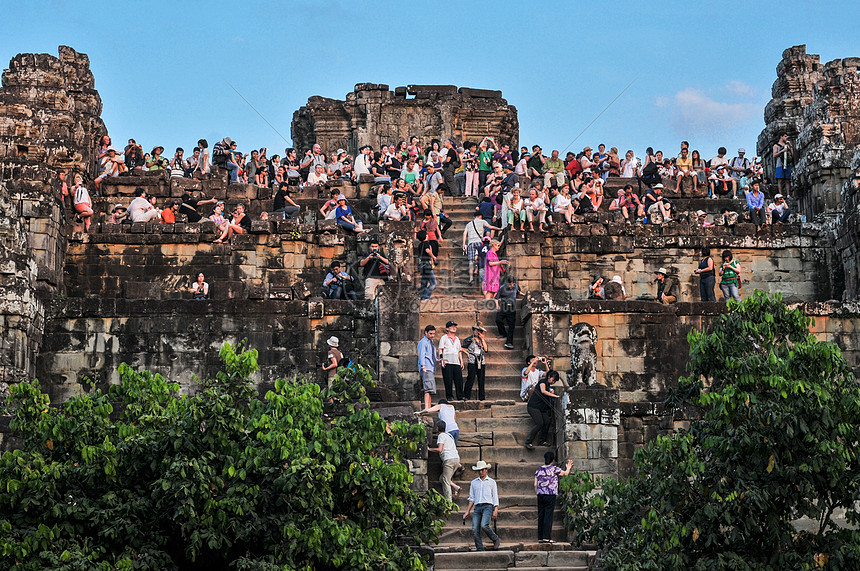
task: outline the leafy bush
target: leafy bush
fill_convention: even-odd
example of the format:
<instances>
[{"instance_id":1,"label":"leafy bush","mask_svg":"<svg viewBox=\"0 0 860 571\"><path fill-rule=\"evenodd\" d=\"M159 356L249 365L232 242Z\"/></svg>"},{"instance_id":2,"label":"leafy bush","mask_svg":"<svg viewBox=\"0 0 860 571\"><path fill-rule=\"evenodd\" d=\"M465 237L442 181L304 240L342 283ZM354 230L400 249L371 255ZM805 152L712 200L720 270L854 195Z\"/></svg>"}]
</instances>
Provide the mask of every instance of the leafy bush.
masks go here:
<instances>
[{"instance_id":1,"label":"leafy bush","mask_svg":"<svg viewBox=\"0 0 860 571\"><path fill-rule=\"evenodd\" d=\"M372 382L366 369L359 366L348 372L353 383L337 380L330 391L301 379L276 381L274 390L257 399L248 378L256 369L256 350L235 351L228 343L220 351L224 369L195 396L179 395L179 386L147 371L137 372L124 364L120 366L121 385L73 398L53 409L35 382L13 386L8 405L14 414L13 427L23 438L23 446L0 458L0 569L346 569L425 569L425 562L404 544L436 539L449 506L438 492L419 495L409 489L412 478L401 458L403 450L414 450L426 440L423 425L388 422L362 405L365 384ZM348 391L359 398L358 406L349 398Z\"/></svg>"},{"instance_id":2,"label":"leafy bush","mask_svg":"<svg viewBox=\"0 0 860 571\"><path fill-rule=\"evenodd\" d=\"M783 304L781 298L757 292L740 304L731 301L731 312L720 317L710 333L691 332L689 374L668 399L670 405L692 404L700 408L701 417L676 436L659 438L635 455L636 476L624 481L596 481L587 474L577 474L562 483L571 528L581 543L595 542L600 549L603 569L715 569L735 570L860 569L860 534L857 530L860 475L856 443L860 442L860 390L837 346L816 340L809 332L810 319ZM800 531L791 523L804 516L816 524L812 532ZM837 526L833 514L842 512L849 528Z\"/></svg>"}]
</instances>

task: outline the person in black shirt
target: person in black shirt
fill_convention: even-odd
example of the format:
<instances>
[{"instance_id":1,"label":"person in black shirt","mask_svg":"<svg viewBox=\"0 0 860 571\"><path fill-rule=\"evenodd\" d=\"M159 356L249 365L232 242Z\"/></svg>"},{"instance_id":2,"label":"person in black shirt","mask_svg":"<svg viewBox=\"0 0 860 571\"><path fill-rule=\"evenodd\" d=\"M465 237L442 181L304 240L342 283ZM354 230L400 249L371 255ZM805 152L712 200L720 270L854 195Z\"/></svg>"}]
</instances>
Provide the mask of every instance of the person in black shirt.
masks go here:
<instances>
[{"instance_id":1,"label":"person in black shirt","mask_svg":"<svg viewBox=\"0 0 860 571\"><path fill-rule=\"evenodd\" d=\"M279 212L283 213L283 220L289 215L292 218L298 218L300 213L300 207L289 197L288 186L286 182L283 182L275 193L273 206L275 214Z\"/></svg>"},{"instance_id":2,"label":"person in black shirt","mask_svg":"<svg viewBox=\"0 0 860 571\"><path fill-rule=\"evenodd\" d=\"M702 247L701 250L702 259L699 264L698 268L693 271L700 276L700 295L701 301L716 301L715 292L715 271L713 259L710 256L710 247Z\"/></svg>"},{"instance_id":3,"label":"person in black shirt","mask_svg":"<svg viewBox=\"0 0 860 571\"><path fill-rule=\"evenodd\" d=\"M532 443L539 434L539 446L549 446L547 439L550 426L550 412L552 408L552 400L561 397L553 392L552 385L559 380L559 372L551 370L538 381L537 385L533 388L527 404L527 411L536 424L526 438L525 447L531 450L535 447ZM546 357L540 357L541 363L546 363Z\"/></svg>"},{"instance_id":4,"label":"person in black shirt","mask_svg":"<svg viewBox=\"0 0 860 571\"><path fill-rule=\"evenodd\" d=\"M418 269L420 273L419 298L422 300L430 299L432 293L436 286L437 282L433 269L433 265L436 261L436 256L432 246L433 242L427 240L427 234L425 230L420 230L416 235L419 245L417 254L418 264Z\"/></svg>"},{"instance_id":5,"label":"person in black shirt","mask_svg":"<svg viewBox=\"0 0 860 571\"><path fill-rule=\"evenodd\" d=\"M514 277L509 273L505 278L504 282L499 288L495 295L497 308L496 321L500 336L507 338L503 348L510 350L514 348L513 341L514 333L516 322L516 301L518 296L525 296L516 283Z\"/></svg>"},{"instance_id":6,"label":"person in black shirt","mask_svg":"<svg viewBox=\"0 0 860 571\"><path fill-rule=\"evenodd\" d=\"M365 299L371 300L375 299L377 288L383 285L390 271L389 266L390 263L381 250L377 239L373 238L370 244L370 253L358 263L365 269Z\"/></svg>"},{"instance_id":7,"label":"person in black shirt","mask_svg":"<svg viewBox=\"0 0 860 571\"><path fill-rule=\"evenodd\" d=\"M217 202L216 198L206 199L195 199L188 193L184 193L182 196L182 203L177 213L186 215L188 223L195 223L200 222L203 218L197 209L199 206Z\"/></svg>"}]
</instances>

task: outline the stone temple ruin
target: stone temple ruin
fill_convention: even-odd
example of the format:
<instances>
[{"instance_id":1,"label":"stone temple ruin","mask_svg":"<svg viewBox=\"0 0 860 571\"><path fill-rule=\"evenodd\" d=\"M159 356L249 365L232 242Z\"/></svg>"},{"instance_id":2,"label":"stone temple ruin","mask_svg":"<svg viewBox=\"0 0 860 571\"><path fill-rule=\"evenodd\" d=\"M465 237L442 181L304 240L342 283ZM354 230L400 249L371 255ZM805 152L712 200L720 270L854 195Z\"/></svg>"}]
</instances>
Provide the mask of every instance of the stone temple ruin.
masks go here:
<instances>
[{"instance_id":1,"label":"stone temple ruin","mask_svg":"<svg viewBox=\"0 0 860 571\"><path fill-rule=\"evenodd\" d=\"M508 143L513 149L518 146L519 125L516 108L503 99L501 91L457 87L450 85L411 85L390 90L388 85L361 83L343 101L316 96L309 98L308 103L294 113L291 130L294 147L305 149L310 148L316 142L329 152L342 147L355 156L359 147L370 144L376 150L383 144L405 140L416 134L425 144L434 138L441 140L449 138L459 143L468 140L480 141L484 136L492 136L499 144Z\"/></svg>"},{"instance_id":2,"label":"stone temple ruin","mask_svg":"<svg viewBox=\"0 0 860 571\"><path fill-rule=\"evenodd\" d=\"M260 220L261 212L272 212L272 189L230 182L221 168L202 179L170 178L156 171L104 180L94 205L96 212L91 233L75 222L57 192L57 168L82 174L91 190L96 142L106 131L87 56L61 46L59 56L18 54L3 74L0 101L0 394L12 384L36 376L55 403L88 389L84 377L102 385L118 382L116 368L122 362L156 371L193 393L196 377L212 375L221 343L245 339L260 352L259 388L299 372L317 374L325 339L336 334L345 353L371 368L381 384L375 405L385 414L410 418L420 397L416 345L424 325L456 320L464 336L475 320L493 324L493 309L464 288L465 263L461 255L446 253L436 270L440 285L431 300L418 302L412 265L413 232L410 223L381 221L377 229L383 248L396 254L396 270L376 300L342 301L322 298L320 283L331 260L338 259L362 282L358 261L368 250L369 237L352 235L317 215L329 188L294 188L292 195L303 211L301 220ZM704 328L727 308L722 303L698 303L698 282L691 276L700 246L731 250L746 270L743 297L754 289L780 293L816 319L814 334L838 345L855 370L860 364L860 266L860 121L859 59L851 58L823 64L801 46L787 49L779 66L757 151L773 174L766 152L780 134L787 131L799 150L792 190L807 221L767 227L760 232L743 220L704 227L690 211L743 210L733 201L672 195L682 216L664 225L624 225L604 212L589 214L542 235L510 230L506 247L511 271L528 294L518 314L517 351L505 352L493 338L487 368L488 401L463 403L470 415L461 421L461 456L464 464L481 458L493 461L498 478L527 482L534 463L521 445L531 424L519 399L519 370L527 353L546 355L562 373L566 394L554 438L562 459L573 458L576 469L614 476L627 474L637 447L688 422L663 408L664 393L685 372L688 331ZM497 92L444 86L396 87L360 83L344 102L314 97L293 116L293 140L300 149L319 141L325 151L406 139L415 133L422 138L478 139L486 134L518 146L517 112ZM115 203L127 204L139 186L162 203L186 193L247 205L254 220L251 232L217 245L214 223L108 224L108 214ZM373 178L336 183L360 218L375 225ZM594 274L623 276L627 301L592 301L584 295ZM654 302L653 272L663 265L680 279L680 302L666 307ZM432 486L440 466L424 452L410 459L417 489ZM455 240L474 210L474 202L446 200ZM186 289L201 270L213 287L210 301L191 301ZM532 537L530 523L502 519L508 534ZM449 524L442 542L466 542L469 533ZM15 446L7 421L0 423L1 447ZM609 201L626 180L610 179L605 190Z\"/></svg>"}]
</instances>

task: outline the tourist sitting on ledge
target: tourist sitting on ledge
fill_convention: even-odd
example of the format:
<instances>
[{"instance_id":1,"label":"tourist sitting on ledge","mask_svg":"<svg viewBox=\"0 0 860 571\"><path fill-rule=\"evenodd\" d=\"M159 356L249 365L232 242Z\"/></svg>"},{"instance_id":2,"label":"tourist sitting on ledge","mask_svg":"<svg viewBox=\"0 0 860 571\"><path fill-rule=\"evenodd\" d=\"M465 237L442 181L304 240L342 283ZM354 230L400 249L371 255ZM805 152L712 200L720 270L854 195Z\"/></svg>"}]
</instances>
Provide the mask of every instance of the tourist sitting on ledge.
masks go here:
<instances>
[{"instance_id":1,"label":"tourist sitting on ledge","mask_svg":"<svg viewBox=\"0 0 860 571\"><path fill-rule=\"evenodd\" d=\"M395 221L406 220L411 220L410 211L405 203L405 194L398 193L394 199L394 203L390 204L382 215L382 219Z\"/></svg>"},{"instance_id":2,"label":"tourist sitting on ledge","mask_svg":"<svg viewBox=\"0 0 860 571\"><path fill-rule=\"evenodd\" d=\"M564 214L566 223L571 224L572 216L574 209L569 193L569 184L567 183L562 185L559 189L552 188L553 198L552 200L553 212Z\"/></svg>"},{"instance_id":3,"label":"tourist sitting on ledge","mask_svg":"<svg viewBox=\"0 0 860 571\"><path fill-rule=\"evenodd\" d=\"M307 178L306 186L320 185L327 182L328 178L325 172L325 165L319 164L315 166L314 171L310 172Z\"/></svg>"},{"instance_id":4,"label":"tourist sitting on ledge","mask_svg":"<svg viewBox=\"0 0 860 571\"><path fill-rule=\"evenodd\" d=\"M668 277L668 272L663 266L655 272L657 276L655 281L657 284L657 291L656 300L665 305L675 303L677 300L676 291L678 287L677 280L673 277Z\"/></svg>"},{"instance_id":5,"label":"tourist sitting on ledge","mask_svg":"<svg viewBox=\"0 0 860 571\"><path fill-rule=\"evenodd\" d=\"M662 183L656 183L646 193L644 200L644 208L650 223L660 223L671 220L671 204L662 195L663 186Z\"/></svg>"},{"instance_id":6,"label":"tourist sitting on ledge","mask_svg":"<svg viewBox=\"0 0 860 571\"><path fill-rule=\"evenodd\" d=\"M154 208L150 202L146 199L146 192L144 188L138 187L135 191L136 198L130 204L128 210L132 222L136 223L140 222L144 223L158 220L160 215L160 211Z\"/></svg>"},{"instance_id":7,"label":"tourist sitting on ledge","mask_svg":"<svg viewBox=\"0 0 860 571\"><path fill-rule=\"evenodd\" d=\"M128 213L126 208L121 204L116 204L113 210L110 218L108 223L115 224L119 224L127 220L128 220Z\"/></svg>"},{"instance_id":8,"label":"tourist sitting on ledge","mask_svg":"<svg viewBox=\"0 0 860 571\"><path fill-rule=\"evenodd\" d=\"M345 272L341 271L341 265L339 261L333 261L329 272L326 276L323 283L323 287L327 289L329 299L344 299L357 300L357 296L353 288L353 280L352 276Z\"/></svg>"},{"instance_id":9,"label":"tourist sitting on ledge","mask_svg":"<svg viewBox=\"0 0 860 571\"><path fill-rule=\"evenodd\" d=\"M719 165L716 169L712 169L709 182L712 199L718 196L727 196L731 190L733 200L737 198L738 180L731 177L728 167L725 165Z\"/></svg>"},{"instance_id":10,"label":"tourist sitting on ledge","mask_svg":"<svg viewBox=\"0 0 860 571\"><path fill-rule=\"evenodd\" d=\"M623 284L622 279L619 275L615 275L609 283L604 286L606 300L612 300L621 301L626 300L627 296L626 291Z\"/></svg>"},{"instance_id":11,"label":"tourist sitting on ledge","mask_svg":"<svg viewBox=\"0 0 860 571\"><path fill-rule=\"evenodd\" d=\"M178 213L182 203L179 199L173 199L170 203L169 207L162 210L161 213L161 223L176 223L175 217L177 213Z\"/></svg>"},{"instance_id":12,"label":"tourist sitting on ledge","mask_svg":"<svg viewBox=\"0 0 860 571\"><path fill-rule=\"evenodd\" d=\"M747 196L746 199L749 211L750 220L755 226L757 231L761 229L761 227L765 225L765 219L764 196L760 189L760 184L758 180L752 182L751 191Z\"/></svg>"},{"instance_id":13,"label":"tourist sitting on ledge","mask_svg":"<svg viewBox=\"0 0 860 571\"><path fill-rule=\"evenodd\" d=\"M165 170L169 167L168 160L161 155L164 151L164 147L160 146L155 146L152 150L146 162L146 167L148 171Z\"/></svg>"},{"instance_id":14,"label":"tourist sitting on ledge","mask_svg":"<svg viewBox=\"0 0 860 571\"><path fill-rule=\"evenodd\" d=\"M595 209L591 199L587 192L587 185L584 184L576 195L572 199L572 206L575 214L579 216L590 213L595 212Z\"/></svg>"},{"instance_id":15,"label":"tourist sitting on ledge","mask_svg":"<svg viewBox=\"0 0 860 571\"><path fill-rule=\"evenodd\" d=\"M282 213L282 218L286 219L288 215L291 218L299 218L300 212L300 207L289 197L289 186L285 183L279 186L275 194L273 203L274 213Z\"/></svg>"},{"instance_id":16,"label":"tourist sitting on ledge","mask_svg":"<svg viewBox=\"0 0 860 571\"><path fill-rule=\"evenodd\" d=\"M623 189L619 189L618 195L610 204L609 211L620 213L626 224L632 224L631 215L635 218L644 218L644 208L638 196L633 192L633 188L631 184L627 184Z\"/></svg>"},{"instance_id":17,"label":"tourist sitting on ledge","mask_svg":"<svg viewBox=\"0 0 860 571\"><path fill-rule=\"evenodd\" d=\"M767 209L771 214L772 223L777 224L787 223L792 212L786 203L782 194L776 194L773 202L769 204Z\"/></svg>"},{"instance_id":18,"label":"tourist sitting on ledge","mask_svg":"<svg viewBox=\"0 0 860 571\"><path fill-rule=\"evenodd\" d=\"M107 177L119 177L120 174L128 171L122 159L117 156L117 151L113 146L107 148L107 155L102 159L101 164L102 173L94 180L96 189L98 192L102 180Z\"/></svg>"},{"instance_id":19,"label":"tourist sitting on ledge","mask_svg":"<svg viewBox=\"0 0 860 571\"><path fill-rule=\"evenodd\" d=\"M239 234L244 234L250 231L251 225L251 218L245 212L245 208L243 204L238 204L229 221L225 221L220 228L222 234L213 242L221 243L231 238L234 233Z\"/></svg>"},{"instance_id":20,"label":"tourist sitting on ledge","mask_svg":"<svg viewBox=\"0 0 860 571\"><path fill-rule=\"evenodd\" d=\"M351 209L346 203L346 197L341 193L337 198L337 202L338 206L335 210L335 220L338 225L348 230L353 231L360 234L368 232L371 230L364 229L361 221L355 218Z\"/></svg>"},{"instance_id":21,"label":"tourist sitting on ledge","mask_svg":"<svg viewBox=\"0 0 860 571\"><path fill-rule=\"evenodd\" d=\"M209 284L203 280L206 280L204 275L201 271L197 276L196 280L188 290L192 295L192 298L196 300L204 300L209 298Z\"/></svg>"}]
</instances>

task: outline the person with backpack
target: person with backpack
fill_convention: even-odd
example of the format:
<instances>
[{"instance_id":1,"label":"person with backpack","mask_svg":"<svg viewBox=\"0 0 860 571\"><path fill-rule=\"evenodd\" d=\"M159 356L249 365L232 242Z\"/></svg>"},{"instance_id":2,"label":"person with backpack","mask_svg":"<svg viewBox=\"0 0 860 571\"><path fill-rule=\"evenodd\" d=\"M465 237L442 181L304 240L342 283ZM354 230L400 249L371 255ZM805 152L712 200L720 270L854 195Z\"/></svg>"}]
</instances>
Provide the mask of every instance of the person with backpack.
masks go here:
<instances>
[{"instance_id":1,"label":"person with backpack","mask_svg":"<svg viewBox=\"0 0 860 571\"><path fill-rule=\"evenodd\" d=\"M739 148L737 157L733 158L729 165L731 177L738 181L750 167L750 163L749 159L745 158L745 148Z\"/></svg>"},{"instance_id":2,"label":"person with backpack","mask_svg":"<svg viewBox=\"0 0 860 571\"><path fill-rule=\"evenodd\" d=\"M442 171L444 182L451 196L455 196L457 192L457 188L454 177L456 169L460 167L460 157L451 139L446 139L443 144L444 149L446 153L443 160Z\"/></svg>"}]
</instances>

